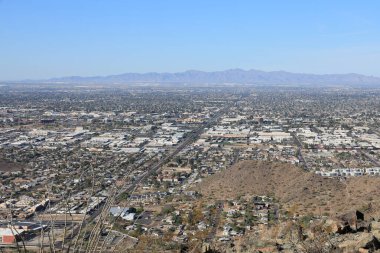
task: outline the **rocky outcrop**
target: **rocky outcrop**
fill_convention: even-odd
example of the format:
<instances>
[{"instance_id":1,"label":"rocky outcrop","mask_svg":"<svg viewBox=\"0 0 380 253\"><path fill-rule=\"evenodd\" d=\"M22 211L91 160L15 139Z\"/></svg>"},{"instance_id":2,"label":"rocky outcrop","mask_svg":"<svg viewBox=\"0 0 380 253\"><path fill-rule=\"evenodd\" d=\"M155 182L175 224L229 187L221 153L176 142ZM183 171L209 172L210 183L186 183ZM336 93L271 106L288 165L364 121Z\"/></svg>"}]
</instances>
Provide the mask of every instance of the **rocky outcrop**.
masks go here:
<instances>
[{"instance_id":1,"label":"rocky outcrop","mask_svg":"<svg viewBox=\"0 0 380 253\"><path fill-rule=\"evenodd\" d=\"M378 239L371 233L365 232L361 232L359 233L351 234L347 234L337 237L332 240L333 245L334 244L340 249L344 252L366 252L366 250L369 252L373 252L376 250L380 249L380 243Z\"/></svg>"},{"instance_id":2,"label":"rocky outcrop","mask_svg":"<svg viewBox=\"0 0 380 253\"><path fill-rule=\"evenodd\" d=\"M378 221L373 221L371 222L370 223L370 230L373 231L380 231L380 222Z\"/></svg>"},{"instance_id":3,"label":"rocky outcrop","mask_svg":"<svg viewBox=\"0 0 380 253\"><path fill-rule=\"evenodd\" d=\"M365 221L364 216L361 212L355 211L340 216L333 220L331 219L326 221L325 226L329 227L331 232L337 235L333 237L332 242L335 245L343 252L376 252L380 251L380 222L376 221Z\"/></svg>"},{"instance_id":4,"label":"rocky outcrop","mask_svg":"<svg viewBox=\"0 0 380 253\"><path fill-rule=\"evenodd\" d=\"M362 212L358 211L354 211L347 213L340 216L335 220L335 224L331 223L333 231L340 234L352 233L357 232L364 232L364 231L368 232L370 229L370 224L369 222L364 220L364 215Z\"/></svg>"}]
</instances>

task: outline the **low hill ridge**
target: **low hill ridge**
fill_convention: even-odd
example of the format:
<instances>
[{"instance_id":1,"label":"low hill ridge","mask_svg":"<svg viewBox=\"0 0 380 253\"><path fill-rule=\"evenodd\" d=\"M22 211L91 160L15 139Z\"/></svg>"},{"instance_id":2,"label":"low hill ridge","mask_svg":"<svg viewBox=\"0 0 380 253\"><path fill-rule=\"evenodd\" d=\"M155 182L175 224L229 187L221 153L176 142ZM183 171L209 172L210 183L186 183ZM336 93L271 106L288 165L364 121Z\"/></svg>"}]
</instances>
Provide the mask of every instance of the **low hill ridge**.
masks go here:
<instances>
[{"instance_id":1,"label":"low hill ridge","mask_svg":"<svg viewBox=\"0 0 380 253\"><path fill-rule=\"evenodd\" d=\"M380 200L373 196L379 196L380 178L367 176L351 178L344 180L322 177L313 173L307 172L298 167L286 163L262 161L244 161L235 165L231 168L206 178L200 183L198 189L205 198L222 199L236 198L242 195L264 195L273 196L282 204L287 208L292 208L303 214L312 213L317 215L324 214L329 214L334 215L357 209L363 210L369 207L379 210L380 204Z\"/></svg>"}]
</instances>

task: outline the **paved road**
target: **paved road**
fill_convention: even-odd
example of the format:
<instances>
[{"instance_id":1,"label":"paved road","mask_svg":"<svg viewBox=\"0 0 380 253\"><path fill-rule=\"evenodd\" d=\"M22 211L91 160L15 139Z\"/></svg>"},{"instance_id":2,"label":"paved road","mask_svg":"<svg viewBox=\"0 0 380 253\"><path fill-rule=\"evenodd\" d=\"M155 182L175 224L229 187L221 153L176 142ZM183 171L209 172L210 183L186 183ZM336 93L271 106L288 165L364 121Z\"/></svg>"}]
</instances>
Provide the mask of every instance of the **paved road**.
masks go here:
<instances>
[{"instance_id":1,"label":"paved road","mask_svg":"<svg viewBox=\"0 0 380 253\"><path fill-rule=\"evenodd\" d=\"M209 121L203 124L198 128L191 133L175 150L165 157L155 165L145 172L139 177L131 184L127 186L124 190L118 194L118 196L122 194L124 192L130 192L134 190L139 184L143 182L151 175L156 172L165 164L190 144L192 143L199 138L200 135L204 132L205 128L208 128L218 121L218 119L225 113L226 109L227 108L222 108L224 109L219 110Z\"/></svg>"},{"instance_id":2,"label":"paved road","mask_svg":"<svg viewBox=\"0 0 380 253\"><path fill-rule=\"evenodd\" d=\"M309 170L308 166L302 154L302 144L295 133L290 134L292 135L295 141L297 146L298 146L298 152L299 154L298 159L303 163L304 167L304 169Z\"/></svg>"}]
</instances>

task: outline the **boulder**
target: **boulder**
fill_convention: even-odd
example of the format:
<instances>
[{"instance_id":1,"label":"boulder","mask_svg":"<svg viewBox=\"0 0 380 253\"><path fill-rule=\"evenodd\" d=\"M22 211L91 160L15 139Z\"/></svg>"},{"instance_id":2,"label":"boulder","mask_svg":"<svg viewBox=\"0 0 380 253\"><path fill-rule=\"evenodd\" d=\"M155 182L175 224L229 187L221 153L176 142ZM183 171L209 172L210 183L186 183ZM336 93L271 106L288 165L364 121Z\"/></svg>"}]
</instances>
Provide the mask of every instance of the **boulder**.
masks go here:
<instances>
[{"instance_id":1,"label":"boulder","mask_svg":"<svg viewBox=\"0 0 380 253\"><path fill-rule=\"evenodd\" d=\"M337 232L341 234L352 233L352 232L368 230L368 226L369 225L364 222L364 214L359 211L353 211L342 215L337 218L340 222L340 224Z\"/></svg>"},{"instance_id":2,"label":"boulder","mask_svg":"<svg viewBox=\"0 0 380 253\"><path fill-rule=\"evenodd\" d=\"M371 232L373 236L377 238L379 241L380 239L380 230L372 230Z\"/></svg>"},{"instance_id":3,"label":"boulder","mask_svg":"<svg viewBox=\"0 0 380 253\"><path fill-rule=\"evenodd\" d=\"M356 225L356 231L361 232L370 232L371 230L371 226L369 221L358 221Z\"/></svg>"},{"instance_id":4,"label":"boulder","mask_svg":"<svg viewBox=\"0 0 380 253\"><path fill-rule=\"evenodd\" d=\"M368 242L367 243L367 244L362 248L371 250L372 253L374 251L380 249L380 242L377 238L373 236L372 238L373 239Z\"/></svg>"},{"instance_id":5,"label":"boulder","mask_svg":"<svg viewBox=\"0 0 380 253\"><path fill-rule=\"evenodd\" d=\"M353 251L357 251L361 248L362 249L366 249L371 250L371 252L375 250L380 249L380 244L379 240L370 233L358 233L346 239L338 245L338 248L342 249L348 252Z\"/></svg>"},{"instance_id":6,"label":"boulder","mask_svg":"<svg viewBox=\"0 0 380 253\"><path fill-rule=\"evenodd\" d=\"M331 233L338 233L339 229L341 226L340 227L340 222L336 220L331 219L327 219L324 225L325 229Z\"/></svg>"},{"instance_id":7,"label":"boulder","mask_svg":"<svg viewBox=\"0 0 380 253\"><path fill-rule=\"evenodd\" d=\"M340 219L327 219L324 225L325 230L329 232L334 234L336 233L341 234L354 233L356 230L356 222L354 226L353 224L350 225L348 221Z\"/></svg>"},{"instance_id":8,"label":"boulder","mask_svg":"<svg viewBox=\"0 0 380 253\"><path fill-rule=\"evenodd\" d=\"M380 230L380 222L376 221L372 221L370 224L371 231L375 231L378 230L376 231Z\"/></svg>"}]
</instances>

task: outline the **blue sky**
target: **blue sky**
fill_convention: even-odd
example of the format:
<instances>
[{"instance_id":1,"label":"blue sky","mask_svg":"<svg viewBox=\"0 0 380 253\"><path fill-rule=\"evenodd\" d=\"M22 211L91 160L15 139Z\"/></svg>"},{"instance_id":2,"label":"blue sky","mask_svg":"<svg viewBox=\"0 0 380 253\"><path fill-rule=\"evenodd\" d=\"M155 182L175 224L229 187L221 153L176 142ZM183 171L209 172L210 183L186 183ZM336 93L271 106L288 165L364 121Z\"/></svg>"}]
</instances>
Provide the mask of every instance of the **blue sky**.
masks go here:
<instances>
[{"instance_id":1,"label":"blue sky","mask_svg":"<svg viewBox=\"0 0 380 253\"><path fill-rule=\"evenodd\" d=\"M18 80L28 78L43 78L76 75L86 76L116 74L127 72L174 72L192 69L210 71L234 68L270 70L283 70L295 72L320 73L357 73L380 76L380 0L318 0L314 1L294 0L157 0L0 0L0 80Z\"/></svg>"}]
</instances>

